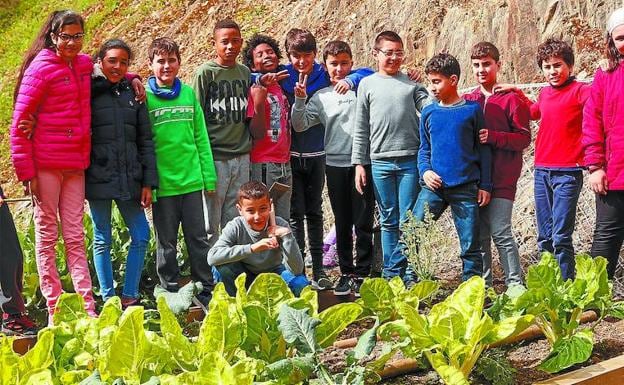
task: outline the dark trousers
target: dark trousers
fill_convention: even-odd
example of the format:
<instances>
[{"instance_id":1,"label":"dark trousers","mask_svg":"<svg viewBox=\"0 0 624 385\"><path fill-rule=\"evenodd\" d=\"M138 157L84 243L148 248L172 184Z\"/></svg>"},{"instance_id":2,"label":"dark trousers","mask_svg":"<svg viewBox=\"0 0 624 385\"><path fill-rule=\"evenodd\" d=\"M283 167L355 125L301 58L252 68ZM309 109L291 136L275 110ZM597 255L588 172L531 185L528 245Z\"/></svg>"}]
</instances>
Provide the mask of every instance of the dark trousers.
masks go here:
<instances>
[{"instance_id":1,"label":"dark trousers","mask_svg":"<svg viewBox=\"0 0 624 385\"><path fill-rule=\"evenodd\" d=\"M325 156L319 156L309 158L291 157L293 184L291 203L290 225L304 259L306 249L305 240L304 219L307 226L309 250L313 263L313 272L322 270L323 223L322 202L322 194L325 178Z\"/></svg>"},{"instance_id":2,"label":"dark trousers","mask_svg":"<svg viewBox=\"0 0 624 385\"><path fill-rule=\"evenodd\" d=\"M615 273L619 257L620 250L624 239L624 191L608 191L607 195L596 195L596 222L591 253L592 257L603 256L608 260L607 270L609 279L612 279Z\"/></svg>"},{"instance_id":3,"label":"dark trousers","mask_svg":"<svg viewBox=\"0 0 624 385\"><path fill-rule=\"evenodd\" d=\"M326 170L328 193L335 219L336 235L336 247L338 255L341 274L348 275L354 274L360 277L369 276L373 259L374 196L372 184L372 175L370 166L365 167L367 182L363 195L358 192L355 187L355 167L335 167L327 165ZM352 228L355 227L356 239L356 263L354 268Z\"/></svg>"},{"instance_id":4,"label":"dark trousers","mask_svg":"<svg viewBox=\"0 0 624 385\"><path fill-rule=\"evenodd\" d=\"M23 254L20 246L12 216L6 203L0 205L0 309L4 312L10 314L16 314L24 312L25 308L23 298L21 294L23 286ZM2 191L0 188L0 195Z\"/></svg>"},{"instance_id":5,"label":"dark trousers","mask_svg":"<svg viewBox=\"0 0 624 385\"><path fill-rule=\"evenodd\" d=\"M534 190L538 236L538 249L540 253L547 251L553 253L558 262L561 269L563 279L574 278L575 267L573 241L573 233L575 225L576 208L583 182L582 171L560 171L536 168L534 172L535 177Z\"/></svg>"},{"instance_id":6,"label":"dark trousers","mask_svg":"<svg viewBox=\"0 0 624 385\"><path fill-rule=\"evenodd\" d=\"M204 287L203 296L211 293L214 286L212 271L207 261L209 246L207 238L202 191L197 191L190 193L165 197L160 197L153 205L153 217L157 248L156 265L159 278L162 287L170 291L177 291L179 287L178 283L179 277L179 268L177 260L177 238L178 230L181 223L188 254L191 270L192 280L201 282Z\"/></svg>"}]
</instances>

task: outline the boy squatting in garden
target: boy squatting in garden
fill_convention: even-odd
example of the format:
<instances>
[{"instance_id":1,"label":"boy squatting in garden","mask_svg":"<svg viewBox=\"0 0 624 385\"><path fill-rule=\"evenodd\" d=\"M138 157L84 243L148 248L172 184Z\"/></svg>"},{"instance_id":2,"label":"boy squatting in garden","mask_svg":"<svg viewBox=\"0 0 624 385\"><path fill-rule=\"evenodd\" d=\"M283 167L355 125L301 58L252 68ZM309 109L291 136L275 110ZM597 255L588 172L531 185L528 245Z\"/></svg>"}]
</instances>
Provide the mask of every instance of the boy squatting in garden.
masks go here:
<instances>
[{"instance_id":1,"label":"boy squatting in garden","mask_svg":"<svg viewBox=\"0 0 624 385\"><path fill-rule=\"evenodd\" d=\"M377 35L374 45L374 55L378 65L378 72L361 80L357 94L357 104L353 135L352 164L356 166L355 181L356 188L361 194L370 181L366 176L366 165L371 164L372 176L375 194L380 210L380 215L383 258L383 276L388 279L399 275L407 285L414 283L416 278L410 268L399 239L400 234L399 225L406 220L406 213L413 209L419 189L418 182L417 156L419 144L418 130L419 120L418 114L429 101L428 93L423 86L411 80L399 70L405 54L402 40L399 35L391 31L385 31Z\"/></svg>"},{"instance_id":2,"label":"boy squatting in garden","mask_svg":"<svg viewBox=\"0 0 624 385\"><path fill-rule=\"evenodd\" d=\"M323 61L332 85L316 92L305 105L307 96L305 79L298 83L295 89L296 100L291 117L293 127L296 132L304 131L321 123L325 129L326 172L328 192L336 224L336 239L340 270L342 276L334 290L335 295L347 295L353 289L358 297L360 287L365 277L369 276L373 259L373 223L374 197L371 184L366 184L362 195L355 189L355 167L351 163L353 119L356 106L356 94L351 89L344 94L340 94L334 91L335 85L349 74L353 65L352 54L349 45L342 41L330 41L323 50ZM353 230L354 225L356 237L356 264L353 257ZM367 179L371 180L370 165L365 166ZM318 288L323 288L314 281L312 285Z\"/></svg>"},{"instance_id":3,"label":"boy squatting in garden","mask_svg":"<svg viewBox=\"0 0 624 385\"><path fill-rule=\"evenodd\" d=\"M153 41L148 50L150 65L153 75L148 80L147 104L152 127L159 181L159 187L154 195L157 199L153 202L153 216L157 245L157 272L162 286L169 291L178 291L180 274L177 259L177 234L181 223L190 262L192 280L202 282L203 291L196 296L203 305L207 305L211 297L213 282L212 271L206 259L209 248L204 216L203 191L214 191L216 184L216 174L202 110L192 89L176 77L180 67L180 53L178 45L172 40L167 38L160 38Z\"/></svg>"},{"instance_id":4,"label":"boy squatting in garden","mask_svg":"<svg viewBox=\"0 0 624 385\"><path fill-rule=\"evenodd\" d=\"M460 66L456 59L448 54L438 54L427 62L425 70L430 83L430 88L437 101L426 107L423 111L420 123L420 134L421 142L418 155L418 168L424 185L419 194L415 210L415 216L419 221L425 218L425 211L427 207L436 220L447 207L451 207L453 218L459 237L463 269L462 280L466 280L473 276L481 276L483 263L479 243L479 207L484 207L489 203L492 186L490 173L491 167L491 151L489 145L480 145L479 132L484 126L484 116L478 103L465 100L458 95L457 89L460 73Z\"/></svg>"},{"instance_id":5,"label":"boy squatting in garden","mask_svg":"<svg viewBox=\"0 0 624 385\"><path fill-rule=\"evenodd\" d=\"M479 87L467 94L463 95L464 99L479 103L483 111L486 126L479 133L480 143L490 145L492 149L492 196L489 204L479 208L480 236L483 264L483 276L487 285L492 286L492 274L491 267L492 261L491 242L493 241L498 251L505 276L506 286L523 283L519 251L512 233L512 213L517 184L523 166L522 151L532 142L529 124L529 109L518 95L513 92L493 93L497 83L497 75L501 66L499 50L491 42L480 42L473 46L471 53L472 70Z\"/></svg>"},{"instance_id":6,"label":"boy squatting in garden","mask_svg":"<svg viewBox=\"0 0 624 385\"><path fill-rule=\"evenodd\" d=\"M263 183L256 181L251 181L244 184L239 190L237 208L240 215L227 224L215 245L211 248L208 254L208 261L218 273L217 279L223 282L228 293L233 297L236 293L235 278L242 273L246 273L247 288L260 273L275 273L281 275L293 292L298 295L309 283L303 274L304 267L302 257L296 241L286 221L279 217L275 217L275 224L271 223L272 205L268 189Z\"/></svg>"}]
</instances>

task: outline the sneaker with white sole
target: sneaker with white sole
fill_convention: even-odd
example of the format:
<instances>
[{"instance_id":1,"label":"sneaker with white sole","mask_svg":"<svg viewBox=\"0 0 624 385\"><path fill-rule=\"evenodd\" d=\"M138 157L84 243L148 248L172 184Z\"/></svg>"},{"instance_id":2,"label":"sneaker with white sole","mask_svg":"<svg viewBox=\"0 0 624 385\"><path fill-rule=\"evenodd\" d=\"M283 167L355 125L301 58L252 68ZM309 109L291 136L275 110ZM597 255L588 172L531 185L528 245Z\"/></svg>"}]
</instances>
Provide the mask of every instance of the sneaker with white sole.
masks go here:
<instances>
[{"instance_id":1,"label":"sneaker with white sole","mask_svg":"<svg viewBox=\"0 0 624 385\"><path fill-rule=\"evenodd\" d=\"M337 284L334 288L334 294L337 295L341 296L345 295L349 295L351 292L353 284L352 277L347 275L342 275L339 280Z\"/></svg>"},{"instance_id":2,"label":"sneaker with white sole","mask_svg":"<svg viewBox=\"0 0 624 385\"><path fill-rule=\"evenodd\" d=\"M326 274L325 272L320 272L316 274L315 273L311 283L311 285L313 289L318 290L328 290L333 288L333 284L332 282Z\"/></svg>"}]
</instances>

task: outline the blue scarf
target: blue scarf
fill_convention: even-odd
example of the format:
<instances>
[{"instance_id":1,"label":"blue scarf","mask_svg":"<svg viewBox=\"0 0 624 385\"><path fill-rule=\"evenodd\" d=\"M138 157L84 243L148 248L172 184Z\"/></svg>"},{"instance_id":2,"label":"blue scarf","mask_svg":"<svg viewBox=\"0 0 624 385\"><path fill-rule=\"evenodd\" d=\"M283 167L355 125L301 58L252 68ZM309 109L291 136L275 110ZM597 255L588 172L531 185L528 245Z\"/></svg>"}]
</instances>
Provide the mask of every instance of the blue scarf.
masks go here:
<instances>
[{"instance_id":1,"label":"blue scarf","mask_svg":"<svg viewBox=\"0 0 624 385\"><path fill-rule=\"evenodd\" d=\"M169 100L177 98L181 90L181 81L176 77L173 84L172 88L160 88L157 83L156 79L153 75L148 78L148 85L155 96Z\"/></svg>"}]
</instances>

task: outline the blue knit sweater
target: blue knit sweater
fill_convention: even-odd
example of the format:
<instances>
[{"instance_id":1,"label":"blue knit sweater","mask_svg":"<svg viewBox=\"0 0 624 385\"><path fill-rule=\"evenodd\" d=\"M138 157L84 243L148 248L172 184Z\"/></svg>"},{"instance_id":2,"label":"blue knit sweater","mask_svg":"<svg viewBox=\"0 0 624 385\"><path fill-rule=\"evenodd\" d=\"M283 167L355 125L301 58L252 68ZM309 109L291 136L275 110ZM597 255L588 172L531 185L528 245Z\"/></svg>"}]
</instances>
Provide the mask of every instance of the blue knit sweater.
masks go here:
<instances>
[{"instance_id":1,"label":"blue knit sweater","mask_svg":"<svg viewBox=\"0 0 624 385\"><path fill-rule=\"evenodd\" d=\"M479 144L479 130L484 127L484 119L479 103L467 101L453 106L441 106L436 102L432 103L423 110L420 122L420 145L418 155L418 166L421 179L426 171L431 170L440 176L444 188L453 187L472 182L477 182L480 189L491 191L492 187L491 176L491 150L489 146Z\"/></svg>"}]
</instances>

